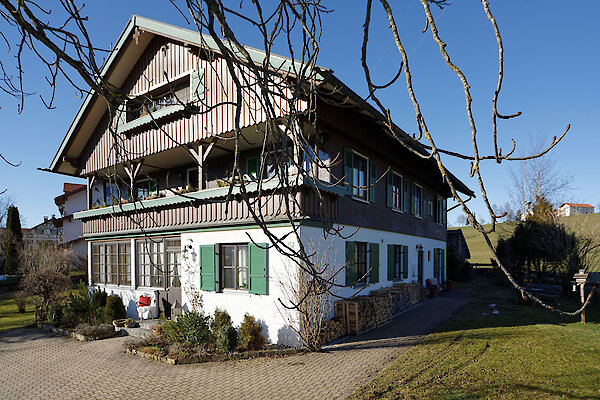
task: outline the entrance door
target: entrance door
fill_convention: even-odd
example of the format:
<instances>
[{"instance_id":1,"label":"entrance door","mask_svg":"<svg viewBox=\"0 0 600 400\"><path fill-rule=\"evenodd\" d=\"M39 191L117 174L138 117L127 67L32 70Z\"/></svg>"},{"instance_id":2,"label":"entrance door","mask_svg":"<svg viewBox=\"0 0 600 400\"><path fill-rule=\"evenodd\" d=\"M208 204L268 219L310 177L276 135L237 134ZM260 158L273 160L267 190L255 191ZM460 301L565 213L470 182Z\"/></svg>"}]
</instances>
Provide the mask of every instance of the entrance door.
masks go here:
<instances>
[{"instance_id":1,"label":"entrance door","mask_svg":"<svg viewBox=\"0 0 600 400\"><path fill-rule=\"evenodd\" d=\"M419 283L422 287L423 283L423 276L424 275L423 268L423 262L424 264L423 255L423 250L419 250L418 253L418 279Z\"/></svg>"},{"instance_id":2,"label":"entrance door","mask_svg":"<svg viewBox=\"0 0 600 400\"><path fill-rule=\"evenodd\" d=\"M160 310L167 319L171 319L171 308L177 300L180 306L182 302L181 291L180 273L181 265L181 242L178 236L173 238L165 238L164 249L164 272L163 285L164 291L159 291L159 306Z\"/></svg>"}]
</instances>

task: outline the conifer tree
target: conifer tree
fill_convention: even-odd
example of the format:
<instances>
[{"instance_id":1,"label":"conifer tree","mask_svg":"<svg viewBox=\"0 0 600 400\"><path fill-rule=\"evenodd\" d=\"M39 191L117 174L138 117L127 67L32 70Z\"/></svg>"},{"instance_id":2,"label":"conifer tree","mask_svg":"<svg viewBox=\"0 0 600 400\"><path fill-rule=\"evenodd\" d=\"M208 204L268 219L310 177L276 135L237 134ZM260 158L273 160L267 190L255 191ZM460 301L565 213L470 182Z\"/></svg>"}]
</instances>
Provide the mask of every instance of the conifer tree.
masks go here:
<instances>
[{"instance_id":1,"label":"conifer tree","mask_svg":"<svg viewBox=\"0 0 600 400\"><path fill-rule=\"evenodd\" d=\"M19 213L18 208L14 206L10 206L8 210L5 236L3 246L5 257L4 274L14 274L18 272L19 262L19 254L22 248L23 240Z\"/></svg>"}]
</instances>

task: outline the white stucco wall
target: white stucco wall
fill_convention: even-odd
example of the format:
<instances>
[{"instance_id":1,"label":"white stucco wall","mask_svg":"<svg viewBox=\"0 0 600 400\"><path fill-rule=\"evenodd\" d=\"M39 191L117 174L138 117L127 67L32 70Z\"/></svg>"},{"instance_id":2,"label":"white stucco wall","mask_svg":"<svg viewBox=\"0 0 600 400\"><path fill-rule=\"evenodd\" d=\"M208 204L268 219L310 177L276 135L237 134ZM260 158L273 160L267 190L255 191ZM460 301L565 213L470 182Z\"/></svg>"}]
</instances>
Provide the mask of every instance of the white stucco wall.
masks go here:
<instances>
[{"instance_id":1,"label":"white stucco wall","mask_svg":"<svg viewBox=\"0 0 600 400\"><path fill-rule=\"evenodd\" d=\"M64 207L64 216L71 216L73 213L85 210L86 206L86 200L87 192L83 190L81 191L69 196L65 202ZM70 218L68 218L63 221L63 242L67 243L82 237L82 221Z\"/></svg>"}]
</instances>

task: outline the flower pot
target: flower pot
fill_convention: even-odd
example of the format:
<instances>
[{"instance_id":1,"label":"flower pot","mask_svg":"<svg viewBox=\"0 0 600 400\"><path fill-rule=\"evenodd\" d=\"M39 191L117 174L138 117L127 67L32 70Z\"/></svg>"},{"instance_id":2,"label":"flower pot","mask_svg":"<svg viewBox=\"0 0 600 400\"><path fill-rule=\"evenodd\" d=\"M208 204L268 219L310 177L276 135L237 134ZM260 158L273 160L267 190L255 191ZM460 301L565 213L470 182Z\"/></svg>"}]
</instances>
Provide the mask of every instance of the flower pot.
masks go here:
<instances>
[{"instance_id":1,"label":"flower pot","mask_svg":"<svg viewBox=\"0 0 600 400\"><path fill-rule=\"evenodd\" d=\"M115 319L117 320L113 320L113 325L116 327L124 327L126 319Z\"/></svg>"},{"instance_id":2,"label":"flower pot","mask_svg":"<svg viewBox=\"0 0 600 400\"><path fill-rule=\"evenodd\" d=\"M455 288L455 283L452 281L448 281L446 284L447 290L450 291L454 290Z\"/></svg>"},{"instance_id":3,"label":"flower pot","mask_svg":"<svg viewBox=\"0 0 600 400\"><path fill-rule=\"evenodd\" d=\"M438 297L439 293L439 289L437 288L431 288L430 291L430 298L433 298Z\"/></svg>"}]
</instances>

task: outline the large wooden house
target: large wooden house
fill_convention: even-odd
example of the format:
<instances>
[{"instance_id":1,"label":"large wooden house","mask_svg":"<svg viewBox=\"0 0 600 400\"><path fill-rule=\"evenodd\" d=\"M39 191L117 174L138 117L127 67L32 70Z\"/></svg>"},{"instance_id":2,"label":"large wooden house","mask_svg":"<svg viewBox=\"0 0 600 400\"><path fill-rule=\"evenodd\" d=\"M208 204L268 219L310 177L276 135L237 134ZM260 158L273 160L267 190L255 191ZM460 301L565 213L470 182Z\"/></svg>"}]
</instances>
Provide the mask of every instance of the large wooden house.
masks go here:
<instances>
[{"instance_id":1,"label":"large wooden house","mask_svg":"<svg viewBox=\"0 0 600 400\"><path fill-rule=\"evenodd\" d=\"M191 288L200 294L205 312L213 312L216 307L225 308L237 324L247 311L263 322L270 341L281 341L287 324L278 305L278 298L286 298L280 277L289 275L290 261L276 250L260 245L271 242L252 217L246 204L237 196L229 196L233 141L221 140L234 130L233 106L224 103L204 113L184 116L182 105L166 103L148 115L135 111L127 112L117 129L119 144L109 130L108 110L102 98L91 93L84 101L49 168L53 172L87 179L87 209L73 215L83 223L83 234L88 244L90 285L121 295L131 316L136 314L135 300L142 294L153 294L165 314L176 301L186 308L191 308ZM445 279L446 200L451 194L434 162L413 154L385 132L381 123L383 116L334 76L331 70L320 68L317 85L335 101L319 100L316 106L316 126L307 123L305 128L313 130L319 159L340 161L318 171L320 197L314 182L297 181L298 188L292 208L286 214L282 196L268 186L276 184L267 179L262 182L260 209L271 233L294 245L289 214L297 221L299 234L305 246L326 253L331 266L346 266L344 272L336 275L339 296L351 296L358 287L366 286L361 294L400 282L424 282L428 278ZM133 15L103 68L103 76L135 100L141 97L161 99L174 92L186 100L200 95L205 105L219 104L234 91L232 78L213 40L196 32ZM248 176L256 175L264 115L250 97L242 113L243 132L258 139L241 143L241 165L246 165ZM350 237L323 236L323 225L335 226ZM284 67L291 60L273 55L270 61ZM463 183L450 175L459 191L473 194ZM114 184L115 173L131 183L122 187ZM252 48L250 53L260 64L265 54ZM247 186L250 197L258 190L250 182ZM416 142L412 145L417 152L426 152ZM116 157L117 148L129 156ZM343 99L344 107L332 105ZM185 197L177 194L188 187Z\"/></svg>"}]
</instances>

